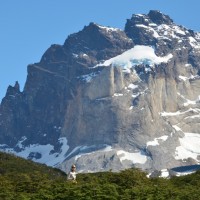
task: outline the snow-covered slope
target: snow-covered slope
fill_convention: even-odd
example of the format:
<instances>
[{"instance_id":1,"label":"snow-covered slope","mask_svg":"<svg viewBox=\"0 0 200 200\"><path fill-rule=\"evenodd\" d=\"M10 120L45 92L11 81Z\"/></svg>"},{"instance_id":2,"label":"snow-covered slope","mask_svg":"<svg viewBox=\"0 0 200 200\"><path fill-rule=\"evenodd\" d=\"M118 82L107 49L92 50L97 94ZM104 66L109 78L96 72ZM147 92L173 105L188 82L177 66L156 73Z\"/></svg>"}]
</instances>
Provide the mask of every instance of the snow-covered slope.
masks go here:
<instances>
[{"instance_id":1,"label":"snow-covered slope","mask_svg":"<svg viewBox=\"0 0 200 200\"><path fill-rule=\"evenodd\" d=\"M133 48L129 50L128 50L120 55L105 61L104 62L97 65L94 67L103 66L110 66L110 65L114 66L118 66L122 67L124 72L126 72L130 73L130 69L134 68L134 66L139 65L146 65L149 67L147 68L152 67L156 64L165 63L169 61L169 59L173 57L172 53L164 57L160 57L156 55L153 48L148 46L137 45Z\"/></svg>"}]
</instances>

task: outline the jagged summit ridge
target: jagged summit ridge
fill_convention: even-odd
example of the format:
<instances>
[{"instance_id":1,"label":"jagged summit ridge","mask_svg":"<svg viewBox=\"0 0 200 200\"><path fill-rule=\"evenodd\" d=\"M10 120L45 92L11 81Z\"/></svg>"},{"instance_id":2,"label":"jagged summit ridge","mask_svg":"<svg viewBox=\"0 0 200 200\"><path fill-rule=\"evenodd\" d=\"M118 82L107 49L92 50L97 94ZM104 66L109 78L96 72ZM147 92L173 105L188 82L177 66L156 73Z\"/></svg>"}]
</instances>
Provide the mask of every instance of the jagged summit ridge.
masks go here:
<instances>
[{"instance_id":1,"label":"jagged summit ridge","mask_svg":"<svg viewBox=\"0 0 200 200\"><path fill-rule=\"evenodd\" d=\"M169 16L164 14L159 11L155 10L150 10L150 12L148 14L149 17L152 22L159 25L163 24L167 24L169 25L173 23L173 21Z\"/></svg>"},{"instance_id":2,"label":"jagged summit ridge","mask_svg":"<svg viewBox=\"0 0 200 200\"><path fill-rule=\"evenodd\" d=\"M159 25L163 24L167 24L169 25L173 23L173 21L169 16L164 14L157 10L150 10L150 11L147 15L145 14L133 14L131 18L131 19L126 20L129 22L131 21L134 24L145 24L143 25L155 24Z\"/></svg>"},{"instance_id":3,"label":"jagged summit ridge","mask_svg":"<svg viewBox=\"0 0 200 200\"><path fill-rule=\"evenodd\" d=\"M199 99L200 39L199 34L174 23L170 17L158 11L150 11L147 15L135 14L127 22L123 30L91 23L80 31L69 36L63 45L52 45L44 54L40 62L28 66L28 75L24 90L20 92L17 84L9 89L0 106L0 148L5 151L13 152L18 155L64 169L76 162L78 169L84 171L119 170L130 167L137 167L151 171L198 163L200 154L199 145Z\"/></svg>"},{"instance_id":4,"label":"jagged summit ridge","mask_svg":"<svg viewBox=\"0 0 200 200\"><path fill-rule=\"evenodd\" d=\"M170 16L165 15L158 11L150 11L148 15L133 15L131 19L127 20L126 24L125 29L126 34L131 38L135 44L144 45L144 44L148 45L155 46L155 50L157 54L165 55L177 47L177 49L185 46L189 46L199 48L199 43L198 45L199 38L199 34L185 28L185 27L177 25L168 17Z\"/></svg>"}]
</instances>

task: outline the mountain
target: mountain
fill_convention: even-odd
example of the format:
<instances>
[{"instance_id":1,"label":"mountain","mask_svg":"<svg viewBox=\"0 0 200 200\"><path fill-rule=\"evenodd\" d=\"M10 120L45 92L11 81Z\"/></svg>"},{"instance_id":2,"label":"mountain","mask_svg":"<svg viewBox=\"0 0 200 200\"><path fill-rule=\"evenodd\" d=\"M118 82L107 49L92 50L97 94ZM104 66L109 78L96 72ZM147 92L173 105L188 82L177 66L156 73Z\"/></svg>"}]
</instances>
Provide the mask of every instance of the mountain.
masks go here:
<instances>
[{"instance_id":1,"label":"mountain","mask_svg":"<svg viewBox=\"0 0 200 200\"><path fill-rule=\"evenodd\" d=\"M75 163L79 171L86 172L104 171L109 170L118 171L122 169L134 167L149 171L168 169L180 166L198 164L200 159L200 137L199 133L200 123L200 90L199 86L200 80L200 34L174 23L170 17L158 11L153 10L146 14L135 14L126 22L124 30L99 25L95 23L91 23L80 31L69 36L63 45L52 45L44 54L39 62L29 65L27 79L22 92L17 81L15 86L9 86L0 106L0 147L2 151L11 152L28 159L39 162L65 170L70 168L71 164Z\"/></svg>"}]
</instances>

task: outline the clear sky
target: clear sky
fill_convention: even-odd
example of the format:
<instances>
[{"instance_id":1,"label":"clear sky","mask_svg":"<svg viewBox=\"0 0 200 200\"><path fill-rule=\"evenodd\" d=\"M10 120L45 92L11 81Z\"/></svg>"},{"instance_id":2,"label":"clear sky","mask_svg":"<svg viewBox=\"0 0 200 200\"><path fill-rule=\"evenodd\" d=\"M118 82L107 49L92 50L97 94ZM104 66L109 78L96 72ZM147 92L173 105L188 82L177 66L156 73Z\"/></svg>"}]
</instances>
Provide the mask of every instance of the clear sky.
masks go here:
<instances>
[{"instance_id":1,"label":"clear sky","mask_svg":"<svg viewBox=\"0 0 200 200\"><path fill-rule=\"evenodd\" d=\"M0 0L0 101L5 95L8 85L14 85L15 81L19 81L21 90L22 91L26 80L27 72L27 65L33 63L38 62L47 48L52 44L63 44L68 35L78 31L91 22L95 22L101 25L115 27L123 29L127 19L131 17L132 14L147 14L151 10L159 10L168 15L173 19L175 23L180 24L196 31L200 31L200 0L33 0Z\"/></svg>"}]
</instances>

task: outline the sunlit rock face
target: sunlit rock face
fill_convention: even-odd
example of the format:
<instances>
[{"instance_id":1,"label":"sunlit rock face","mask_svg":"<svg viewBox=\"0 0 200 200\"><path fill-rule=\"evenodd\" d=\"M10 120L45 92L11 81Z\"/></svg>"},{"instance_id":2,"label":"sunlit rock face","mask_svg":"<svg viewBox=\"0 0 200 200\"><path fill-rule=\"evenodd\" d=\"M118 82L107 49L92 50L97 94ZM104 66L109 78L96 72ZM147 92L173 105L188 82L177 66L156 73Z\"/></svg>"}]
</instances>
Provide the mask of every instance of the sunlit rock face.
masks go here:
<instances>
[{"instance_id":1,"label":"sunlit rock face","mask_svg":"<svg viewBox=\"0 0 200 200\"><path fill-rule=\"evenodd\" d=\"M64 170L69 169L71 164L75 163L79 171L89 172L110 170L117 171L135 166L148 171L162 170L184 165L198 164L200 157L200 103L200 79L199 75L200 63L200 34L174 23L170 17L158 11L151 11L147 14L137 14L127 20L124 31L116 28L106 27L93 23L86 26L80 32L70 35L62 45L52 45L44 54L39 62L28 66L28 73L25 88L21 91L17 81L14 87L9 86L6 95L0 104L0 150L11 152L28 159L58 167Z\"/></svg>"}]
</instances>

